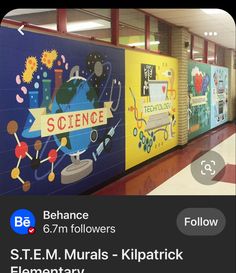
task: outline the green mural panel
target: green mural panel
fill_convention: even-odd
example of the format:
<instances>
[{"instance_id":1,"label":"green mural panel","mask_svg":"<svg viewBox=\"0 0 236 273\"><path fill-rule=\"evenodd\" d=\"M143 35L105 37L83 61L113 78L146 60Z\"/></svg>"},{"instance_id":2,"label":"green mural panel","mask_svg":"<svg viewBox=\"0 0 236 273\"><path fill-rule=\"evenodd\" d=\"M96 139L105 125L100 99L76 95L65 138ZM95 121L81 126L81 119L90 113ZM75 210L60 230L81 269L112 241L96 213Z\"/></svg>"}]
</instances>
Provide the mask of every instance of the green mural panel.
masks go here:
<instances>
[{"instance_id":1,"label":"green mural panel","mask_svg":"<svg viewBox=\"0 0 236 273\"><path fill-rule=\"evenodd\" d=\"M189 100L188 119L188 123L189 139L194 138L207 131L211 128L211 98L210 79L211 69L210 65L201 63L195 62L190 61L188 67L188 90L189 94L188 98Z\"/></svg>"}]
</instances>

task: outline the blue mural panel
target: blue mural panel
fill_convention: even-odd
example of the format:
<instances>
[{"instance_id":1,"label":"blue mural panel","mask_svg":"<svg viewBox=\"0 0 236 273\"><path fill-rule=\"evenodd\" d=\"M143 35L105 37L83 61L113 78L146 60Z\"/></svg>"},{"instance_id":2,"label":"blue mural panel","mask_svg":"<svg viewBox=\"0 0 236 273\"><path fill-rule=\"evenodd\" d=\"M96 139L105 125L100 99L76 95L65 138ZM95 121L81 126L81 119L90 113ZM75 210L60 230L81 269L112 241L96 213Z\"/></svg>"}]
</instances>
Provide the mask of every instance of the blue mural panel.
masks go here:
<instances>
[{"instance_id":1,"label":"blue mural panel","mask_svg":"<svg viewBox=\"0 0 236 273\"><path fill-rule=\"evenodd\" d=\"M213 128L227 122L228 118L228 68L217 66L211 66L211 128Z\"/></svg>"},{"instance_id":2,"label":"blue mural panel","mask_svg":"<svg viewBox=\"0 0 236 273\"><path fill-rule=\"evenodd\" d=\"M0 171L1 178L0 189L0 195L11 194L80 194L124 172L125 148L124 127L124 50L95 44L24 31L25 35L21 36L15 29L0 27L0 58L1 62L0 71L0 112L1 116Z\"/></svg>"}]
</instances>

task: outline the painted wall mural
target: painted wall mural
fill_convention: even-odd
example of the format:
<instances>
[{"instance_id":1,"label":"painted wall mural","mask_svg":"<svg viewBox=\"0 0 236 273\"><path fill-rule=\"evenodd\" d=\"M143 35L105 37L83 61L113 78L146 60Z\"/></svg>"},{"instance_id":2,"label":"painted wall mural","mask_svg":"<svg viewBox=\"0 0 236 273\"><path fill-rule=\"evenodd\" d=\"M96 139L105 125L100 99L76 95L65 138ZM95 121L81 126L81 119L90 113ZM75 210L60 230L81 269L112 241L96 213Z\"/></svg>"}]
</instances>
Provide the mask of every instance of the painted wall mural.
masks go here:
<instances>
[{"instance_id":1,"label":"painted wall mural","mask_svg":"<svg viewBox=\"0 0 236 273\"><path fill-rule=\"evenodd\" d=\"M211 87L210 89L211 74L210 65L201 63L194 62L190 61L188 68L188 77L189 99L188 120L189 140L207 131L211 128Z\"/></svg>"},{"instance_id":2,"label":"painted wall mural","mask_svg":"<svg viewBox=\"0 0 236 273\"><path fill-rule=\"evenodd\" d=\"M228 120L228 68L216 66L211 66L211 128L213 128L224 123Z\"/></svg>"},{"instance_id":3,"label":"painted wall mural","mask_svg":"<svg viewBox=\"0 0 236 273\"><path fill-rule=\"evenodd\" d=\"M145 64L141 64L141 96L149 96L149 84L148 84L150 80L155 80L156 76L156 67L155 65Z\"/></svg>"},{"instance_id":4,"label":"painted wall mural","mask_svg":"<svg viewBox=\"0 0 236 273\"><path fill-rule=\"evenodd\" d=\"M168 57L160 56L153 54L141 53L136 51L126 50L125 53L126 89L125 96L125 110L126 146L126 170L172 148L177 145L178 131L178 116L177 101L178 93L177 86L178 72L177 68L178 64L176 59Z\"/></svg>"},{"instance_id":5,"label":"painted wall mural","mask_svg":"<svg viewBox=\"0 0 236 273\"><path fill-rule=\"evenodd\" d=\"M0 194L77 194L85 191L123 172L125 167L124 110L124 50L35 33L25 31L24 37L18 35L15 29L0 27L0 57L1 61L0 72L0 82L1 98L0 102L1 122L0 167L1 180L0 187Z\"/></svg>"},{"instance_id":6,"label":"painted wall mural","mask_svg":"<svg viewBox=\"0 0 236 273\"><path fill-rule=\"evenodd\" d=\"M189 135L189 139L196 137L205 132L228 121L228 68L206 64L190 61L188 69L189 97L188 122Z\"/></svg>"}]
</instances>

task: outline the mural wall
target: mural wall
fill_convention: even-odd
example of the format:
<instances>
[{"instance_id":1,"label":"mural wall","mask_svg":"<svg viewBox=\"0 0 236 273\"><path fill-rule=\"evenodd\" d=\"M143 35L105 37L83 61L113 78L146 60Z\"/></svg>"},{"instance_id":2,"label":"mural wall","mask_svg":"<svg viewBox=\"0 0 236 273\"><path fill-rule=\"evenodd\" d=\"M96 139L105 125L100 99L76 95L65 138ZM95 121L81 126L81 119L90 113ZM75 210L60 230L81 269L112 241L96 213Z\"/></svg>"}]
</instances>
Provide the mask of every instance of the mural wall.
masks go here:
<instances>
[{"instance_id":1,"label":"mural wall","mask_svg":"<svg viewBox=\"0 0 236 273\"><path fill-rule=\"evenodd\" d=\"M211 128L213 128L221 124L225 123L228 119L228 68L216 66L211 66L211 93L212 91L211 98Z\"/></svg>"},{"instance_id":2,"label":"mural wall","mask_svg":"<svg viewBox=\"0 0 236 273\"><path fill-rule=\"evenodd\" d=\"M188 122L189 135L189 139L196 137L205 132L215 127L224 123L228 120L228 68L195 62L190 61L188 69L189 97Z\"/></svg>"},{"instance_id":3,"label":"mural wall","mask_svg":"<svg viewBox=\"0 0 236 273\"><path fill-rule=\"evenodd\" d=\"M17 35L15 29L0 27L0 90L1 94L0 107L1 118L0 168L1 181L0 186L0 195L9 194L78 194L90 189L141 163L178 145L178 64L175 58L99 45L25 31L24 37ZM188 126L189 140L227 121L228 69L190 61L188 71L189 93Z\"/></svg>"},{"instance_id":4,"label":"mural wall","mask_svg":"<svg viewBox=\"0 0 236 273\"><path fill-rule=\"evenodd\" d=\"M124 50L39 34L24 31L24 37L18 35L15 29L0 27L0 58L1 62L0 71L0 87L1 93L0 108L1 116L0 171L1 178L0 189L0 194L77 194L93 187L102 182L123 172L125 168L124 109Z\"/></svg>"},{"instance_id":5,"label":"mural wall","mask_svg":"<svg viewBox=\"0 0 236 273\"><path fill-rule=\"evenodd\" d=\"M177 60L173 58L138 52L137 51L125 50L125 75L126 79L125 90L125 108L126 156L126 170L172 148L177 145L178 133L178 115L177 102L178 92L177 88L178 84Z\"/></svg>"},{"instance_id":6,"label":"mural wall","mask_svg":"<svg viewBox=\"0 0 236 273\"><path fill-rule=\"evenodd\" d=\"M211 128L211 87L210 89L211 74L210 65L191 61L189 62L188 71L189 103L188 116L188 120L189 140L207 131Z\"/></svg>"}]
</instances>

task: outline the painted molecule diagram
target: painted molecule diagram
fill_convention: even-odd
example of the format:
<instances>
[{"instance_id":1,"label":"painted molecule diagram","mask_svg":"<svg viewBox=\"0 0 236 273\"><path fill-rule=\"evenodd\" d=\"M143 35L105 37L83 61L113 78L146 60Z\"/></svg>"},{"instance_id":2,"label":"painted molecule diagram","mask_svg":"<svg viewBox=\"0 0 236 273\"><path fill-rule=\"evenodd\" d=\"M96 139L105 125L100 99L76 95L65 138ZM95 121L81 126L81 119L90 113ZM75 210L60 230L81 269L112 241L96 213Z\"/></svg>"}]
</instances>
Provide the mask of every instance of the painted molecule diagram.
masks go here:
<instances>
[{"instance_id":1,"label":"painted molecule diagram","mask_svg":"<svg viewBox=\"0 0 236 273\"><path fill-rule=\"evenodd\" d=\"M48 178L49 182L53 182L55 178L54 168L54 164L58 157L58 151L62 148L60 147L66 146L67 142L67 140L64 136L61 140L61 145L56 149L51 149L48 154L47 158L41 160L39 154L40 151L42 147L42 143L40 140L36 140L34 144L34 148L36 152L35 156L33 158L29 153L29 147L26 142L20 141L17 134L18 128L18 123L14 120L13 120L9 122L7 126L7 133L14 136L17 143L15 149L15 155L18 160L17 163L16 167L13 168L11 172L11 178L15 180L18 179L22 184L22 188L24 192L30 191L31 185L30 181L25 181L21 178L20 173L21 173L20 168L20 164L22 160L23 159L27 157L30 159L31 163L31 168L35 170L36 169L43 163L47 161L51 162L51 170L48 176Z\"/></svg>"}]
</instances>

